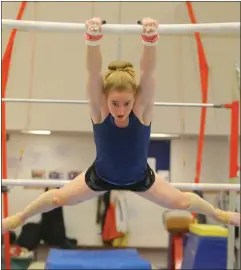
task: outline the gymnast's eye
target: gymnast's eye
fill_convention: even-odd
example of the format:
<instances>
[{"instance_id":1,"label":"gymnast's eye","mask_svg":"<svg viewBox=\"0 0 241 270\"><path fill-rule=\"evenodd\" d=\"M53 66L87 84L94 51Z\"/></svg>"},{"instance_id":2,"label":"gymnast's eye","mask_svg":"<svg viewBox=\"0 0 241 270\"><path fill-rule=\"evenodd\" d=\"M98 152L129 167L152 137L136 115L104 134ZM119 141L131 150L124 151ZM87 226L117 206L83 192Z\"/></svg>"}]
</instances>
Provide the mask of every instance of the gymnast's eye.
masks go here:
<instances>
[{"instance_id":1,"label":"gymnast's eye","mask_svg":"<svg viewBox=\"0 0 241 270\"><path fill-rule=\"evenodd\" d=\"M118 103L117 102L113 102L111 103L115 106L118 106Z\"/></svg>"},{"instance_id":2,"label":"gymnast's eye","mask_svg":"<svg viewBox=\"0 0 241 270\"><path fill-rule=\"evenodd\" d=\"M130 102L127 102L123 104L125 105L123 106L128 107L130 104Z\"/></svg>"}]
</instances>

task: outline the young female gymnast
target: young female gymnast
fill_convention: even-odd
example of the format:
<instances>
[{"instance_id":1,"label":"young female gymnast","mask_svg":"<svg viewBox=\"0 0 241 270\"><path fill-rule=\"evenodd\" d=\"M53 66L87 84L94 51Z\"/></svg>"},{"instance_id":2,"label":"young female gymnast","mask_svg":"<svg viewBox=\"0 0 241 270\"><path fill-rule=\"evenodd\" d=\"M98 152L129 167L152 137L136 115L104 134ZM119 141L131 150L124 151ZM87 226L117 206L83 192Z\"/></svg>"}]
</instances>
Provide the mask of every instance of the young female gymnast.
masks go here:
<instances>
[{"instance_id":1,"label":"young female gymnast","mask_svg":"<svg viewBox=\"0 0 241 270\"><path fill-rule=\"evenodd\" d=\"M152 170L147 163L147 155L154 104L154 98L155 80L153 75L156 64L156 47L159 37L157 30L158 23L149 17L142 20L143 30L141 37L144 46L140 62L140 81L138 85L135 78L135 72L131 63L127 62L114 62L109 64L107 73L102 76L101 70L102 60L100 45L102 37L101 26L101 18L94 18L86 22L87 64L88 75L87 90L89 98L89 103L96 147L96 158L94 162L88 169L62 188L49 190L41 195L22 211L3 220L2 225L3 231L12 230L23 224L28 218L39 213L49 211L59 206L76 204L92 198L108 190L116 189L133 191L157 204L170 209L179 209L204 214L222 223L240 226L240 214L216 209L210 204L192 192L182 192L171 185Z\"/></svg>"}]
</instances>

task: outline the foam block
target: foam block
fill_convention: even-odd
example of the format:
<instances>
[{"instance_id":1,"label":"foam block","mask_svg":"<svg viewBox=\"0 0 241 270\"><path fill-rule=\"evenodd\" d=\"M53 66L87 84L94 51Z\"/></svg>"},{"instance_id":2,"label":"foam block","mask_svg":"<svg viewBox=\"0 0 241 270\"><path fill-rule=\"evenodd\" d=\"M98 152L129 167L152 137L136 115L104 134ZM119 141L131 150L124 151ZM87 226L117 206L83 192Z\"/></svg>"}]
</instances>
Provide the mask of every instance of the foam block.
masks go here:
<instances>
[{"instance_id":1,"label":"foam block","mask_svg":"<svg viewBox=\"0 0 241 270\"><path fill-rule=\"evenodd\" d=\"M69 250L51 249L48 256L45 269L52 269L50 270L59 269L121 269L151 269L151 264L147 261L140 257L136 249L127 249L105 250Z\"/></svg>"}]
</instances>

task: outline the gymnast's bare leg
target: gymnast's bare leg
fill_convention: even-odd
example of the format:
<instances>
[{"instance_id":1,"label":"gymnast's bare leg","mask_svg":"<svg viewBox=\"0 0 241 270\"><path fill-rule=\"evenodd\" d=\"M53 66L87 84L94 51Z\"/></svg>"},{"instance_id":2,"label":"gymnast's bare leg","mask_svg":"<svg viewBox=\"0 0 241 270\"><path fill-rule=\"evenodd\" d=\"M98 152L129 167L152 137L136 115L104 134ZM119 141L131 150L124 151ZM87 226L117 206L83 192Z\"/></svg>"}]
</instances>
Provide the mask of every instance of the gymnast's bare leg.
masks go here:
<instances>
[{"instance_id":1,"label":"gymnast's bare leg","mask_svg":"<svg viewBox=\"0 0 241 270\"><path fill-rule=\"evenodd\" d=\"M34 201L29 204L23 211L11 216L7 218L2 221L2 231L3 233L10 230L13 230L20 226L24 224L27 219L37 214L50 211L58 207L66 205L74 205L79 203L90 199L103 193L104 192L96 192L91 190L87 185L85 181L85 172L83 172L73 180L69 183L59 189L52 189L42 194Z\"/></svg>"},{"instance_id":2,"label":"gymnast's bare leg","mask_svg":"<svg viewBox=\"0 0 241 270\"><path fill-rule=\"evenodd\" d=\"M163 179L159 174L155 174L156 179L153 185L148 191L144 192L138 192L137 194L157 204L169 209L174 209L185 210L191 212L205 215L223 224L229 224L237 226L240 226L240 213L224 211L214 208L211 204L204 200L199 196L191 192L183 192L179 190L174 187L169 183Z\"/></svg>"}]
</instances>

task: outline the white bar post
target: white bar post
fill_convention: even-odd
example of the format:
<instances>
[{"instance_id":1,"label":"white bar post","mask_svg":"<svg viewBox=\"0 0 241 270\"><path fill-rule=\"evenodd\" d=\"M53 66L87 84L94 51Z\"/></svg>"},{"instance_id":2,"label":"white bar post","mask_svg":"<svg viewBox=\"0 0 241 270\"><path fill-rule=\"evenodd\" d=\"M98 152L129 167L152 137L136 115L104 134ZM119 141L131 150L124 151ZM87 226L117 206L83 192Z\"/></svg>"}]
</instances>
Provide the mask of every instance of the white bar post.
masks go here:
<instances>
[{"instance_id":1,"label":"white bar post","mask_svg":"<svg viewBox=\"0 0 241 270\"><path fill-rule=\"evenodd\" d=\"M228 240L227 247L227 269L234 269L234 264L235 258L234 254L235 242L235 235L234 226L229 225L228 228L228 237L227 242ZM236 196L235 192L231 191L229 193L229 206L228 211L235 212L235 202Z\"/></svg>"},{"instance_id":2,"label":"white bar post","mask_svg":"<svg viewBox=\"0 0 241 270\"><path fill-rule=\"evenodd\" d=\"M116 60L121 61L121 55L122 51L121 50L122 46L121 45L122 43L120 33L117 37L116 48ZM119 1L118 18L118 23L121 24L122 10L122 3L123 2Z\"/></svg>"}]
</instances>

